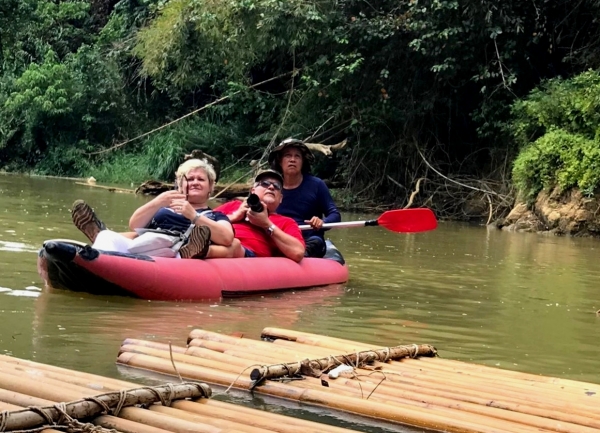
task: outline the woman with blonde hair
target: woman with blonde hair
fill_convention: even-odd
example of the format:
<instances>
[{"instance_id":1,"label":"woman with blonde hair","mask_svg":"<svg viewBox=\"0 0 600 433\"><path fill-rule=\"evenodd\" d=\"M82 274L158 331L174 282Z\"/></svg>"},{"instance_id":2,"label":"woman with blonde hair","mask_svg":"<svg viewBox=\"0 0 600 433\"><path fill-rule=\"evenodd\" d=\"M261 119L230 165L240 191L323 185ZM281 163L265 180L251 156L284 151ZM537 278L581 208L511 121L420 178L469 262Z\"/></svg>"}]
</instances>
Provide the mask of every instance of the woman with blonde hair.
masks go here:
<instances>
[{"instance_id":1,"label":"woman with blonde hair","mask_svg":"<svg viewBox=\"0 0 600 433\"><path fill-rule=\"evenodd\" d=\"M232 225L223 213L212 211L208 205L209 195L213 192L216 175L214 169L206 160L190 159L180 165L176 173L177 189L164 192L137 209L130 218L129 226L134 232L120 234L107 229L88 204L81 200L75 202L72 211L72 219L77 228L84 233L91 242L93 248L105 251L129 252L133 238L137 237L136 229L160 229L184 233L192 226L188 241L178 250L181 258L210 258L209 247L211 243L218 245L228 246L232 244L234 236Z\"/></svg>"}]
</instances>

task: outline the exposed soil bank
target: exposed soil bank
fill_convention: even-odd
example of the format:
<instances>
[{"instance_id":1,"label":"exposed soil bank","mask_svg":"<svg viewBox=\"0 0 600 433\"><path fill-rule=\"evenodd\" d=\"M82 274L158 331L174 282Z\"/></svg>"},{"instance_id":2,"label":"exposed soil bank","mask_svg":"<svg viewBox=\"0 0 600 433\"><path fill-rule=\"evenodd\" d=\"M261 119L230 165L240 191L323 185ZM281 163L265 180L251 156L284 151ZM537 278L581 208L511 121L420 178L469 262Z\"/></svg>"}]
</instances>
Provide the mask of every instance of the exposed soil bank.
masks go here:
<instances>
[{"instance_id":1,"label":"exposed soil bank","mask_svg":"<svg viewBox=\"0 0 600 433\"><path fill-rule=\"evenodd\" d=\"M548 233L558 235L587 236L600 237L600 193L590 197L585 196L578 190L574 189L567 191L562 191L557 187L550 191L541 191L534 204L528 205L523 202L518 202L506 218L495 223L497 227L507 231Z\"/></svg>"}]
</instances>

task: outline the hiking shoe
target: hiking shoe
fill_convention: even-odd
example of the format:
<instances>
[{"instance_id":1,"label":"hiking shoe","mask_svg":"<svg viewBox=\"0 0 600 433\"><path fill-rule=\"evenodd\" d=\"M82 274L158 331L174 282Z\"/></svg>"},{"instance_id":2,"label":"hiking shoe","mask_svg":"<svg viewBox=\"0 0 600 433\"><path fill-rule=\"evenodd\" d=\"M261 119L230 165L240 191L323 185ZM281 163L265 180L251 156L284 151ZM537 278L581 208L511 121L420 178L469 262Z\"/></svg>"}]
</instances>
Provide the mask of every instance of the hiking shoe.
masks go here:
<instances>
[{"instance_id":1,"label":"hiking shoe","mask_svg":"<svg viewBox=\"0 0 600 433\"><path fill-rule=\"evenodd\" d=\"M192 230L189 236L188 241L185 245L181 247L179 251L181 258L187 258L200 259L206 257L210 245L211 231L208 226L195 226Z\"/></svg>"},{"instance_id":2,"label":"hiking shoe","mask_svg":"<svg viewBox=\"0 0 600 433\"><path fill-rule=\"evenodd\" d=\"M75 226L83 233L93 244L99 232L106 229L106 225L100 220L98 218L92 208L82 200L76 200L73 204L71 212L72 220Z\"/></svg>"}]
</instances>

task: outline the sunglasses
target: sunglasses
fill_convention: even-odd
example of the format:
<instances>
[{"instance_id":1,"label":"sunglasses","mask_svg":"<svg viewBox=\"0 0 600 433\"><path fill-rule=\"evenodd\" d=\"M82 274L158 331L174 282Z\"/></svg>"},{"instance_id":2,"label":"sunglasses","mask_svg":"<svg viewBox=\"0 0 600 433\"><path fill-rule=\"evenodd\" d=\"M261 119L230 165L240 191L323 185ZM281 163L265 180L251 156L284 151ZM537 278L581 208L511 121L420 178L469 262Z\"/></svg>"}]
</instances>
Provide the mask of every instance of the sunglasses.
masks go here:
<instances>
[{"instance_id":1,"label":"sunglasses","mask_svg":"<svg viewBox=\"0 0 600 433\"><path fill-rule=\"evenodd\" d=\"M282 186L279 182L266 180L262 180L255 183L255 186L260 186L266 189L273 185L274 190L280 191L282 190Z\"/></svg>"}]
</instances>

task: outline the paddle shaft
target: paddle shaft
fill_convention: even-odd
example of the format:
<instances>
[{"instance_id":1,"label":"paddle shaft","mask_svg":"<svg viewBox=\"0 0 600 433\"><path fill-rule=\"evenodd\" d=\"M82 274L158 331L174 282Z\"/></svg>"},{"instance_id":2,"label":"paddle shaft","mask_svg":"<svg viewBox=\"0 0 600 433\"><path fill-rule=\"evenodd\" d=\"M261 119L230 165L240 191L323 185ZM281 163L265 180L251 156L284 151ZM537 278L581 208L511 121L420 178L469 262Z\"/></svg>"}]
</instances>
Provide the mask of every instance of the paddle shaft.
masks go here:
<instances>
[{"instance_id":1,"label":"paddle shaft","mask_svg":"<svg viewBox=\"0 0 600 433\"><path fill-rule=\"evenodd\" d=\"M328 223L324 223L322 228L347 228L367 226L377 226L379 225L377 220L368 220L366 221L352 221L346 222ZM302 230L310 230L313 228L309 225L301 225L298 227Z\"/></svg>"},{"instance_id":2,"label":"paddle shaft","mask_svg":"<svg viewBox=\"0 0 600 433\"><path fill-rule=\"evenodd\" d=\"M326 229L331 228L344 228L374 226L380 226L395 233L413 233L426 231L435 229L437 226L437 221L432 211L426 208L415 208L413 209L401 209L386 211L375 220L326 223L322 227ZM311 230L310 225L300 225L300 230Z\"/></svg>"}]
</instances>

